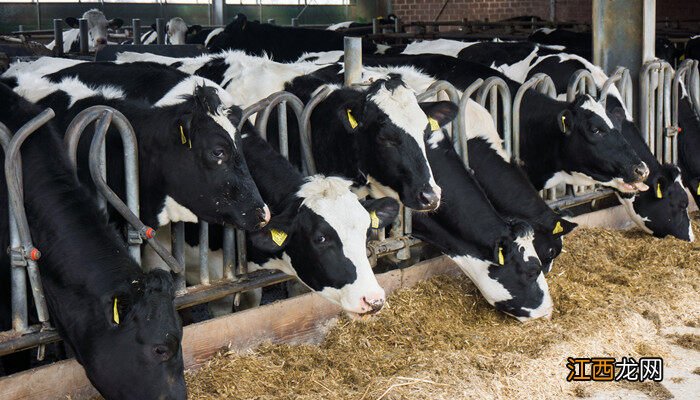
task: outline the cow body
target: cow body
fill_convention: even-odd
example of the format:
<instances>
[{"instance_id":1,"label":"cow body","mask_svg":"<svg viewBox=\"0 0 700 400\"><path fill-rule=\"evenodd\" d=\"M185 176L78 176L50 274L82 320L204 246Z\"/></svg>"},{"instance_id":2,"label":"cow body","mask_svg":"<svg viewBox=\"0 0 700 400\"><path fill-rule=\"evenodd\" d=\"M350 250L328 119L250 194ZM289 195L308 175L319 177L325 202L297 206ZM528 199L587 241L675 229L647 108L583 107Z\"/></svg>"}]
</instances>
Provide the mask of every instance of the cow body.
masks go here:
<instances>
[{"instance_id":1,"label":"cow body","mask_svg":"<svg viewBox=\"0 0 700 400\"><path fill-rule=\"evenodd\" d=\"M115 29L120 27L124 22L120 19L113 19L108 21L103 13L96 9L92 9L83 13L82 18L87 20L88 24L88 47L90 51L98 50L108 44L108 29ZM71 17L64 20L73 29L63 32L63 53L74 52L78 52L80 49L79 24L77 19ZM55 40L46 45L48 49L53 50L55 46Z\"/></svg>"},{"instance_id":2,"label":"cow body","mask_svg":"<svg viewBox=\"0 0 700 400\"><path fill-rule=\"evenodd\" d=\"M249 21L245 15L239 13L225 28L222 32L209 39L207 47L211 52L233 49L243 50L248 54L260 56L267 55L280 62L288 62L296 60L306 51L317 51L340 50L344 47L344 34L337 32L303 28L286 27ZM363 43L363 51L367 53L374 53L378 47L366 39Z\"/></svg>"},{"instance_id":3,"label":"cow body","mask_svg":"<svg viewBox=\"0 0 700 400\"><path fill-rule=\"evenodd\" d=\"M214 223L232 223L244 229L253 229L269 221L269 210L260 198L241 153L240 136L235 127L240 119L240 109L221 102L229 99L223 90L194 82L185 74L181 92L172 93L172 88L153 108L150 103L126 100L126 89L117 87L115 82L96 80L90 86L78 78L84 76L79 71L100 70L88 64L75 64L76 69L65 75L58 73L42 77L24 71L31 70L32 64L20 65L3 75L3 79L14 81L16 91L31 100L52 108L57 112L59 125L65 129L77 113L92 105L109 105L122 112L129 120L134 128L139 143L141 202L141 217L147 224L156 227L175 221L197 222L199 218ZM115 134L108 134L107 147L118 151L108 152L108 182L120 196L124 194L123 160L120 141ZM79 151L81 179L91 184L86 162L90 134L82 137Z\"/></svg>"},{"instance_id":4,"label":"cow body","mask_svg":"<svg viewBox=\"0 0 700 400\"><path fill-rule=\"evenodd\" d=\"M161 271L145 274L129 256L123 243L108 225L106 219L86 190L79 184L64 152L60 136L50 122L32 135L22 147L25 206L33 242L43 253L38 263L50 316L60 335L72 349L91 382L106 399L186 399L181 346L182 328L173 304L174 293L172 280L169 275ZM40 109L17 96L7 87L0 83L0 121L14 131L38 113ZM4 249L9 243L7 191L2 198L0 233ZM3 276L0 282L8 282L9 256L3 252L0 270ZM9 304L9 290L2 290L3 304ZM2 331L9 327L9 315L3 315ZM0 179L0 190L6 191L5 174Z\"/></svg>"}]
</instances>

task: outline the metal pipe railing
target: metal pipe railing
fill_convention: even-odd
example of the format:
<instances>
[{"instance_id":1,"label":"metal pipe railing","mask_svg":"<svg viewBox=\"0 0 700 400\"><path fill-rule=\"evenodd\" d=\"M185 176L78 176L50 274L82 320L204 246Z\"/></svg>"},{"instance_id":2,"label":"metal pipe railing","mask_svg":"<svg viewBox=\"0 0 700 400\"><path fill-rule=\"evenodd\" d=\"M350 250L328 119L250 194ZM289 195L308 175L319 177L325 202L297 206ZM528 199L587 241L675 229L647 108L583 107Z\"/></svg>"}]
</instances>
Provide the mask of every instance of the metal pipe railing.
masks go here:
<instances>
[{"instance_id":1,"label":"metal pipe railing","mask_svg":"<svg viewBox=\"0 0 700 400\"><path fill-rule=\"evenodd\" d=\"M19 333L24 333L28 331L28 325L26 283L23 270L17 268L26 268L38 319L41 324L41 330L51 329L49 321L49 316L41 279L36 262L41 256L40 251L33 244L24 205L22 165L20 149L25 140L38 129L55 116L52 109L46 109L26 123L10 138L10 131L2 124L2 144L5 151L5 175L7 183L10 220L9 221L11 240L10 249L13 326L13 330ZM40 352L40 358L43 358L43 348Z\"/></svg>"},{"instance_id":2,"label":"metal pipe railing","mask_svg":"<svg viewBox=\"0 0 700 400\"><path fill-rule=\"evenodd\" d=\"M134 45L140 45L141 43L141 23L140 19L136 18L135 18L133 19L132 20L132 40Z\"/></svg>"},{"instance_id":3,"label":"metal pipe railing","mask_svg":"<svg viewBox=\"0 0 700 400\"><path fill-rule=\"evenodd\" d=\"M461 153L463 162L467 169L470 169L469 163L467 130L468 122L466 119L467 107L473 93L481 87L484 82L484 79L478 79L470 85L464 91L459 102L458 114L457 118L459 121L458 137L456 142L455 142L458 147L458 153Z\"/></svg>"},{"instance_id":4,"label":"metal pipe railing","mask_svg":"<svg viewBox=\"0 0 700 400\"><path fill-rule=\"evenodd\" d=\"M130 255L140 263L140 245L144 239L175 273L180 273L184 271L182 263L178 263L162 245L155 238L155 231L141 222L139 218L138 155L138 147L135 133L131 125L122 113L110 107L104 106L92 106L79 113L68 126L64 140L68 152L68 156L73 166L77 168L77 149L81 136L88 125L95 122L96 128L90 147L89 160L90 173L100 196L105 199L128 222L127 231L127 239ZM124 163L126 204L110 189L106 182L106 149L105 140L108 129L114 121L123 144L124 152Z\"/></svg>"},{"instance_id":5,"label":"metal pipe railing","mask_svg":"<svg viewBox=\"0 0 700 400\"><path fill-rule=\"evenodd\" d=\"M450 101L456 105L460 105L460 93L452 84L446 81L440 80L434 82L421 94L416 97L419 102L427 101L429 99L433 98L437 99L441 93L445 93ZM456 143L460 137L458 133L462 131L461 124L459 118L455 118L449 131L450 136ZM461 157L463 147L459 146L457 150Z\"/></svg>"},{"instance_id":6,"label":"metal pipe railing","mask_svg":"<svg viewBox=\"0 0 700 400\"><path fill-rule=\"evenodd\" d=\"M590 71L583 69L576 70L571 77L568 84L567 89L566 102L573 102L577 94L588 94L597 99L597 90L595 81Z\"/></svg>"},{"instance_id":7,"label":"metal pipe railing","mask_svg":"<svg viewBox=\"0 0 700 400\"><path fill-rule=\"evenodd\" d=\"M53 19L54 41L55 46L54 47L54 52L55 56L60 57L64 56L63 32L62 27L63 21L60 19Z\"/></svg>"},{"instance_id":8,"label":"metal pipe railing","mask_svg":"<svg viewBox=\"0 0 700 400\"><path fill-rule=\"evenodd\" d=\"M624 106L630 115L633 115L633 97L631 76L629 70L623 67L617 67L615 71L606 81L603 85L598 96L599 100L605 109L608 94L613 85L617 88L621 96L620 100L621 100Z\"/></svg>"},{"instance_id":9,"label":"metal pipe railing","mask_svg":"<svg viewBox=\"0 0 700 400\"><path fill-rule=\"evenodd\" d=\"M640 129L645 142L660 162L664 162L664 137L667 132L666 128L671 126L671 85L674 72L669 63L661 60L653 60L644 64L640 72Z\"/></svg>"},{"instance_id":10,"label":"metal pipe railing","mask_svg":"<svg viewBox=\"0 0 700 400\"><path fill-rule=\"evenodd\" d=\"M508 86L504 80L498 77L493 76L484 80L476 93L476 101L484 107L488 109L491 114L494 123L499 129L498 118L498 103L497 98L499 95L501 99L502 115L502 136L504 140L506 151L510 158L513 152L512 123L513 119L511 106L512 102L512 98L510 90ZM486 105L487 99L489 102L489 106Z\"/></svg>"}]
</instances>

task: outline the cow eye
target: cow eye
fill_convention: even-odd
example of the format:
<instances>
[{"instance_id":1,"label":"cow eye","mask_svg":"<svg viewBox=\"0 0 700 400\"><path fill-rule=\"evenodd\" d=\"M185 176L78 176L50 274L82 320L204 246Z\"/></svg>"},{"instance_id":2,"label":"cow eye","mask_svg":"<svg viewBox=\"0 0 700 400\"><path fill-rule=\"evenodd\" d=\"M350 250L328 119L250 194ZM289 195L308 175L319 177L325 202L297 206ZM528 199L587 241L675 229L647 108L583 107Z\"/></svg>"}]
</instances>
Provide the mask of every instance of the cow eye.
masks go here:
<instances>
[{"instance_id":1,"label":"cow eye","mask_svg":"<svg viewBox=\"0 0 700 400\"><path fill-rule=\"evenodd\" d=\"M225 150L221 148L218 148L214 150L213 149L212 154L213 156L218 159L223 159L225 156Z\"/></svg>"},{"instance_id":2,"label":"cow eye","mask_svg":"<svg viewBox=\"0 0 700 400\"><path fill-rule=\"evenodd\" d=\"M314 238L314 242L317 244L321 244L326 242L326 237L323 235L319 235Z\"/></svg>"},{"instance_id":3,"label":"cow eye","mask_svg":"<svg viewBox=\"0 0 700 400\"><path fill-rule=\"evenodd\" d=\"M602 135L603 131L602 131L598 128L593 128L593 132L594 134L599 136Z\"/></svg>"}]
</instances>

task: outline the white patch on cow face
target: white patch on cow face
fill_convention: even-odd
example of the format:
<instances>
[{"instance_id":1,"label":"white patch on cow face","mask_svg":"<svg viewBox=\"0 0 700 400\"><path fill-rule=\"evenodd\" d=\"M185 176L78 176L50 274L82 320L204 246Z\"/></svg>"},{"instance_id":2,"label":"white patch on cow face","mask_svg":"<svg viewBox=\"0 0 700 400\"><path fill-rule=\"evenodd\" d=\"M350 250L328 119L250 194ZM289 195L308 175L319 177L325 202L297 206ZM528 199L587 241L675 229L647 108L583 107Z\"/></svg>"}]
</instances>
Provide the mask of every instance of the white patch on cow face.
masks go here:
<instances>
[{"instance_id":1,"label":"white patch on cow face","mask_svg":"<svg viewBox=\"0 0 700 400\"><path fill-rule=\"evenodd\" d=\"M107 37L108 22L104 14L100 11L96 9L88 10L83 14L82 18L87 20L88 26L89 49L94 50L97 39L104 39L105 43L106 43L108 36Z\"/></svg>"},{"instance_id":2,"label":"white patch on cow face","mask_svg":"<svg viewBox=\"0 0 700 400\"><path fill-rule=\"evenodd\" d=\"M477 287L489 304L494 305L499 302L513 299L510 293L499 281L492 279L489 275L489 269L493 264L490 262L478 259L468 255L463 255L459 256L449 256Z\"/></svg>"},{"instance_id":3,"label":"white patch on cow face","mask_svg":"<svg viewBox=\"0 0 700 400\"><path fill-rule=\"evenodd\" d=\"M424 132L428 125L428 118L419 105L414 92L401 84L392 91L381 85L376 93L372 94L369 98L380 110L386 114L393 124L401 129L413 139L418 146L424 158L429 171L430 176L429 183L435 193L439 195L441 191L436 183L426 155L424 139Z\"/></svg>"},{"instance_id":4,"label":"white patch on cow face","mask_svg":"<svg viewBox=\"0 0 700 400\"><path fill-rule=\"evenodd\" d=\"M191 222L195 223L199 221L194 213L185 207L181 205L170 196L166 196L162 210L157 216L159 226L162 226L172 222Z\"/></svg>"},{"instance_id":5,"label":"white patch on cow face","mask_svg":"<svg viewBox=\"0 0 700 400\"><path fill-rule=\"evenodd\" d=\"M204 46L206 47L208 46L210 41L216 36L223 32L224 30L224 28L214 28L207 36L204 42Z\"/></svg>"},{"instance_id":6,"label":"white patch on cow face","mask_svg":"<svg viewBox=\"0 0 700 400\"><path fill-rule=\"evenodd\" d=\"M529 232L523 235L519 236L515 239L515 243L518 245L519 249L522 254L525 261L528 261L532 259L539 260L539 258L536 252L533 241L534 241L534 231L530 230Z\"/></svg>"},{"instance_id":7,"label":"white patch on cow face","mask_svg":"<svg viewBox=\"0 0 700 400\"><path fill-rule=\"evenodd\" d=\"M551 318L553 310L553 302L551 296L549 292L548 285L543 273L539 273L537 280L537 284L540 289L544 294L543 300L540 306L534 309L523 307L521 308L530 313L529 317L515 316L519 321L524 322L531 319L542 318Z\"/></svg>"},{"instance_id":8,"label":"white patch on cow face","mask_svg":"<svg viewBox=\"0 0 700 400\"><path fill-rule=\"evenodd\" d=\"M610 129L614 129L613 123L608 116L606 112L604 107L600 103L596 101L589 95L587 95L588 99L581 105L581 108L588 110L592 112L601 118L607 124Z\"/></svg>"},{"instance_id":9,"label":"white patch on cow face","mask_svg":"<svg viewBox=\"0 0 700 400\"><path fill-rule=\"evenodd\" d=\"M480 42L463 42L446 39L437 39L435 40L431 40L415 41L407 45L402 54L411 55L424 54L428 53L445 55L453 57L458 57L459 52L465 48Z\"/></svg>"},{"instance_id":10,"label":"white patch on cow face","mask_svg":"<svg viewBox=\"0 0 700 400\"><path fill-rule=\"evenodd\" d=\"M238 132L237 128L233 124L229 118L229 110L221 108L214 113L208 113L208 116L211 118L227 132L231 138L233 142L235 148L237 148L236 136ZM219 163L221 163L221 159Z\"/></svg>"},{"instance_id":11,"label":"white patch on cow face","mask_svg":"<svg viewBox=\"0 0 700 400\"><path fill-rule=\"evenodd\" d=\"M302 204L325 220L337 234L342 245L343 254L355 266L357 277L355 281L339 289L327 287L320 291L320 294L350 312L361 314L370 310L366 308L363 298L384 300L384 290L380 287L372 270L366 252L367 230L370 226L370 215L350 190L351 182L337 177L325 177L318 175L308 178L308 182L303 185L296 195L303 199Z\"/></svg>"},{"instance_id":12,"label":"white patch on cow face","mask_svg":"<svg viewBox=\"0 0 700 400\"><path fill-rule=\"evenodd\" d=\"M167 26L167 35L169 39L169 44L176 45L181 45L185 44L185 39L188 28L187 25L183 19L179 17L174 17L168 21Z\"/></svg>"}]
</instances>

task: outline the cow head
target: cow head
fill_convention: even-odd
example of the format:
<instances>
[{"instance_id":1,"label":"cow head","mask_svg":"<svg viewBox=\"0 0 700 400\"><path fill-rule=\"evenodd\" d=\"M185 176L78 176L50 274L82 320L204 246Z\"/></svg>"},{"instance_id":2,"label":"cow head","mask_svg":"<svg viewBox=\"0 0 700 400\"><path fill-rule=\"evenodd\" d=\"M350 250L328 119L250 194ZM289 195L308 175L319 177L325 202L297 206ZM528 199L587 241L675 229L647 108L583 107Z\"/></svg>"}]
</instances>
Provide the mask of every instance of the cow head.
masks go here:
<instances>
[{"instance_id":1,"label":"cow head","mask_svg":"<svg viewBox=\"0 0 700 400\"><path fill-rule=\"evenodd\" d=\"M655 236L661 238L670 235L683 240L692 242L694 238L687 208L689 204L688 197L684 186L681 182L680 171L674 164L663 164L652 172L646 182L651 189L633 196L624 196L620 199L628 208L632 207L633 214L637 216L634 220L642 229Z\"/></svg>"},{"instance_id":2,"label":"cow head","mask_svg":"<svg viewBox=\"0 0 700 400\"><path fill-rule=\"evenodd\" d=\"M545 275L550 272L554 259L561 253L563 245L563 236L569 233L579 225L559 217L554 218L548 217L533 222L534 234L534 246L538 256L542 264L542 270Z\"/></svg>"},{"instance_id":3,"label":"cow head","mask_svg":"<svg viewBox=\"0 0 700 400\"><path fill-rule=\"evenodd\" d=\"M166 31L169 43L173 45L182 45L186 43L186 36L189 32L189 28L183 19L179 17L175 17L170 19L166 25Z\"/></svg>"},{"instance_id":4,"label":"cow head","mask_svg":"<svg viewBox=\"0 0 700 400\"><path fill-rule=\"evenodd\" d=\"M172 279L167 271L155 270L149 273L123 283L117 290L101 295L99 317L92 322L89 335L75 347L76 355L94 386L108 399L186 399L186 390L183 372L183 361L181 347L182 331L181 322L173 304L174 292Z\"/></svg>"},{"instance_id":5,"label":"cow head","mask_svg":"<svg viewBox=\"0 0 700 400\"><path fill-rule=\"evenodd\" d=\"M560 148L561 154L561 162L563 169L574 178L571 184L586 185L600 183L626 193L647 190L648 188L643 182L649 174L649 168L639 157L614 125L603 106L589 95L580 95L562 111L558 114L556 122L564 138Z\"/></svg>"},{"instance_id":6,"label":"cow head","mask_svg":"<svg viewBox=\"0 0 700 400\"><path fill-rule=\"evenodd\" d=\"M398 198L407 207L420 211L434 210L439 206L441 190L436 184L426 157L425 146L425 138L432 132L431 125L448 123L456 114L456 106L450 102L434 102L428 115L421 109L413 91L406 87L400 76L391 74L388 79L377 80L360 96L354 98L351 102L340 107L337 117L341 120L346 131L357 138L360 169L369 179L373 197L388 195Z\"/></svg>"},{"instance_id":7,"label":"cow head","mask_svg":"<svg viewBox=\"0 0 700 400\"><path fill-rule=\"evenodd\" d=\"M107 20L103 12L96 9L86 11L82 16L82 18L87 20L88 28L89 48L92 50L99 49L107 45L108 39L108 29L116 29L123 25L123 20L116 18L111 20ZM69 17L64 20L71 28L79 29L79 22L77 18Z\"/></svg>"},{"instance_id":8,"label":"cow head","mask_svg":"<svg viewBox=\"0 0 700 400\"><path fill-rule=\"evenodd\" d=\"M186 101L174 106L177 117L173 119L159 151L154 156L154 160L143 160L142 162L158 163L168 196L158 221L162 226L171 221L197 222L197 217L212 223L231 223L242 229L251 230L265 225L270 219L269 209L262 200L250 174L242 152L240 135L236 127L241 118L241 111L238 107L225 108L216 89L208 86L196 86L193 95L187 97Z\"/></svg>"},{"instance_id":9,"label":"cow head","mask_svg":"<svg viewBox=\"0 0 700 400\"><path fill-rule=\"evenodd\" d=\"M524 222L508 221L508 230L494 242L489 259L481 259L469 256L453 257L462 270L470 277L487 301L497 309L516 318L521 321L543 317L551 317L553 306L547 283L542 272L542 266L533 245L534 233L531 227Z\"/></svg>"},{"instance_id":10,"label":"cow head","mask_svg":"<svg viewBox=\"0 0 700 400\"><path fill-rule=\"evenodd\" d=\"M385 293L377 282L367 257L366 248L367 233L370 228L382 229L392 222L400 209L396 200L388 198L366 201L364 207L350 189L351 182L340 178L316 175L308 178L281 213L273 217L269 225L263 229L249 234L254 247L268 253L281 253L282 262L275 262L262 266L279 269L296 276L303 284L340 306L352 316L379 311L385 302Z\"/></svg>"}]
</instances>

